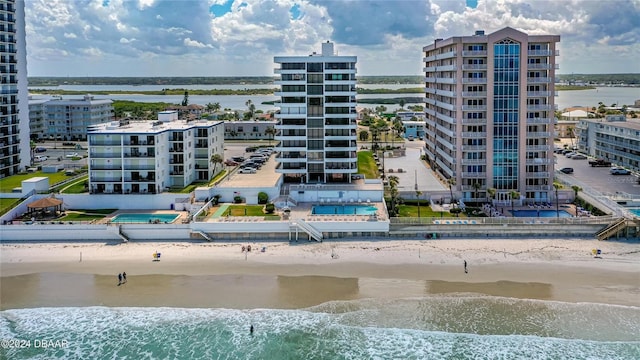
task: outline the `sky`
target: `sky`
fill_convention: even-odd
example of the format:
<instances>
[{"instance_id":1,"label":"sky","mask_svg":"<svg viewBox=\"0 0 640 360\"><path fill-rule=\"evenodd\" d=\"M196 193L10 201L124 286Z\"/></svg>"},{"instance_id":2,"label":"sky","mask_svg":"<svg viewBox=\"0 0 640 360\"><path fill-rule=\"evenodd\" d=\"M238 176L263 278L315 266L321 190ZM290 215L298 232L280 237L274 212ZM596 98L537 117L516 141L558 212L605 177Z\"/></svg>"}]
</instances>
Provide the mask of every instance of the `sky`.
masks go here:
<instances>
[{"instance_id":1,"label":"sky","mask_svg":"<svg viewBox=\"0 0 640 360\"><path fill-rule=\"evenodd\" d=\"M640 73L640 0L29 0L25 0L28 76L274 76L273 56L292 55L307 55L315 51L320 52L321 42L332 41L339 55L358 56L358 74L363 76L382 75L422 75L422 48L438 38L471 35L478 29L490 33L507 26L532 34L561 35L558 73Z\"/></svg>"}]
</instances>

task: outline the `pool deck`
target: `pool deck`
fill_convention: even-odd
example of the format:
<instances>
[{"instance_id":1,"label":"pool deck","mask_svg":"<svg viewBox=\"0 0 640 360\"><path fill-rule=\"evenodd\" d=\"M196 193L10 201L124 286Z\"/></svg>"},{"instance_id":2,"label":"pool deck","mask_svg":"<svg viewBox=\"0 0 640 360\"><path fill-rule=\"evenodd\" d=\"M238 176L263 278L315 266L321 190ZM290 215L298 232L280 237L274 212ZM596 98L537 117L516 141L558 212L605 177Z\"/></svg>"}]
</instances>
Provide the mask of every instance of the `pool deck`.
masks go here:
<instances>
[{"instance_id":1,"label":"pool deck","mask_svg":"<svg viewBox=\"0 0 640 360\"><path fill-rule=\"evenodd\" d=\"M107 224L111 223L111 220L118 215L123 214L167 214L178 215L177 219L171 223L173 224L188 223L188 212L184 211L168 210L140 210L119 210L110 214L106 217L95 222L101 224ZM117 222L113 224L118 224Z\"/></svg>"}]
</instances>

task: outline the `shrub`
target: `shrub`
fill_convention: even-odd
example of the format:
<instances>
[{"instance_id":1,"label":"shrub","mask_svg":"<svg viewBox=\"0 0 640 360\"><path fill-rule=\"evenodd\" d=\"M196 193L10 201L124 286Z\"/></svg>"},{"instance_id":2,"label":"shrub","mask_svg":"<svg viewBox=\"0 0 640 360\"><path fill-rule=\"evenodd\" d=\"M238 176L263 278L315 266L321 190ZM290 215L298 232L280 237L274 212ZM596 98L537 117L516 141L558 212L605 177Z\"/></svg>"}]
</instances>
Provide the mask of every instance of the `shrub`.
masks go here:
<instances>
[{"instance_id":1,"label":"shrub","mask_svg":"<svg viewBox=\"0 0 640 360\"><path fill-rule=\"evenodd\" d=\"M243 200L241 196L235 196L234 199L234 203L238 204L243 202L241 201Z\"/></svg>"},{"instance_id":2,"label":"shrub","mask_svg":"<svg viewBox=\"0 0 640 360\"><path fill-rule=\"evenodd\" d=\"M259 192L257 198L258 196L258 204L266 204L268 201L268 194L264 192Z\"/></svg>"},{"instance_id":3,"label":"shrub","mask_svg":"<svg viewBox=\"0 0 640 360\"><path fill-rule=\"evenodd\" d=\"M218 204L221 197L221 195L217 194L213 196L213 204L216 205Z\"/></svg>"},{"instance_id":4,"label":"shrub","mask_svg":"<svg viewBox=\"0 0 640 360\"><path fill-rule=\"evenodd\" d=\"M264 209L267 214L272 214L275 210L275 205L271 203L270 204L266 204Z\"/></svg>"}]
</instances>

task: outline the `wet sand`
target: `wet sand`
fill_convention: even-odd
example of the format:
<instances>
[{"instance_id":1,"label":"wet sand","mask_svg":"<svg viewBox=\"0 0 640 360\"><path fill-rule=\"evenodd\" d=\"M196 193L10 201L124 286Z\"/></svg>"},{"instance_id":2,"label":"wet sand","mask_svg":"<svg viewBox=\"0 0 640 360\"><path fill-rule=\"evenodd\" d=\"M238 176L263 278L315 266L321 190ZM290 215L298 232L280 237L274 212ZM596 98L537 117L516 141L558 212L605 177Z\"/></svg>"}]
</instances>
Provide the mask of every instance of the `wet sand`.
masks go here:
<instances>
[{"instance_id":1,"label":"wet sand","mask_svg":"<svg viewBox=\"0 0 640 360\"><path fill-rule=\"evenodd\" d=\"M369 298L398 298L434 296L456 293L469 293L508 297L576 302L590 302L640 306L640 257L637 244L613 243L597 243L606 249L601 259L595 259L589 252L592 241L557 241L553 246L546 242L513 240L493 242L475 241L423 241L343 242L292 246L286 243L253 244L254 249L267 246L266 252L240 253L238 243L215 244L187 243L143 243L119 245L87 243L1 245L0 309L54 306L124 306L226 308L305 308L329 301ZM117 273L127 271L128 283L118 286ZM161 261L152 261L151 255L155 250L163 253ZM469 272L465 274L462 259L468 260Z\"/></svg>"}]
</instances>

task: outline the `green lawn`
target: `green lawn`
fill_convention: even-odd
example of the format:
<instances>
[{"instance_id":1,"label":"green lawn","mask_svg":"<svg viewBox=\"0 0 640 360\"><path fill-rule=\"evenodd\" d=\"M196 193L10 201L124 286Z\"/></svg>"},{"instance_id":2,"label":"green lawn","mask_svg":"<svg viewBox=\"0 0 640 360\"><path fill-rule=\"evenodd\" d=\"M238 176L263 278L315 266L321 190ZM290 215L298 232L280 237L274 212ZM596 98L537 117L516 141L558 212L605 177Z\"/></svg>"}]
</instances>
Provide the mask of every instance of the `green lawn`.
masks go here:
<instances>
[{"instance_id":1,"label":"green lawn","mask_svg":"<svg viewBox=\"0 0 640 360\"><path fill-rule=\"evenodd\" d=\"M214 186L216 182L223 178L223 177L227 172L227 170L223 170L215 176L209 183L209 186Z\"/></svg>"},{"instance_id":2,"label":"green lawn","mask_svg":"<svg viewBox=\"0 0 640 360\"><path fill-rule=\"evenodd\" d=\"M228 214L231 216L263 216L265 220L279 220L281 216L277 215L266 215L263 211L263 205L230 205L227 211L222 215L225 216Z\"/></svg>"},{"instance_id":3,"label":"green lawn","mask_svg":"<svg viewBox=\"0 0 640 360\"><path fill-rule=\"evenodd\" d=\"M0 180L0 192L7 193L11 192L13 188L21 187L21 182L28 179L35 177L48 177L50 186L54 184L65 180L69 178L64 172L50 173L44 173L38 170L37 172L25 174L14 175L1 179Z\"/></svg>"},{"instance_id":4,"label":"green lawn","mask_svg":"<svg viewBox=\"0 0 640 360\"><path fill-rule=\"evenodd\" d=\"M80 179L69 186L70 185L68 185L63 189L59 192L63 193L72 194L76 194L87 193L88 191L89 190L85 188L84 182L88 180L88 176L85 176Z\"/></svg>"},{"instance_id":5,"label":"green lawn","mask_svg":"<svg viewBox=\"0 0 640 360\"><path fill-rule=\"evenodd\" d=\"M93 214L101 214L108 215L118 210L119 209L69 209L69 211L73 211L82 213Z\"/></svg>"},{"instance_id":6,"label":"green lawn","mask_svg":"<svg viewBox=\"0 0 640 360\"><path fill-rule=\"evenodd\" d=\"M20 202L20 199L6 198L0 198L0 214L4 214Z\"/></svg>"},{"instance_id":7,"label":"green lawn","mask_svg":"<svg viewBox=\"0 0 640 360\"><path fill-rule=\"evenodd\" d=\"M443 212L437 212L432 210L430 206L420 205L420 217L456 217L447 211ZM401 217L418 217L418 205L399 205L399 209L398 216ZM461 213L459 217L466 217L465 213Z\"/></svg>"},{"instance_id":8,"label":"green lawn","mask_svg":"<svg viewBox=\"0 0 640 360\"><path fill-rule=\"evenodd\" d=\"M374 159L371 151L361 151L357 153L358 161L358 174L364 174L365 178L374 179L378 178L378 171L377 166Z\"/></svg>"},{"instance_id":9,"label":"green lawn","mask_svg":"<svg viewBox=\"0 0 640 360\"><path fill-rule=\"evenodd\" d=\"M90 214L82 213L67 213L67 215L61 218L55 220L60 221L89 221L97 219L101 219L105 217L105 215Z\"/></svg>"}]
</instances>

